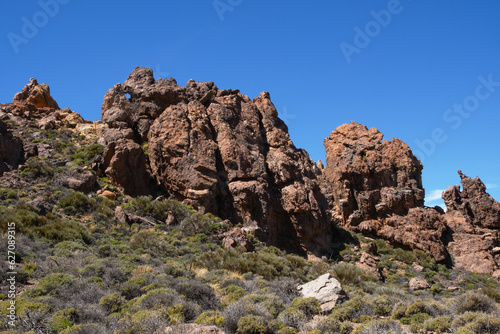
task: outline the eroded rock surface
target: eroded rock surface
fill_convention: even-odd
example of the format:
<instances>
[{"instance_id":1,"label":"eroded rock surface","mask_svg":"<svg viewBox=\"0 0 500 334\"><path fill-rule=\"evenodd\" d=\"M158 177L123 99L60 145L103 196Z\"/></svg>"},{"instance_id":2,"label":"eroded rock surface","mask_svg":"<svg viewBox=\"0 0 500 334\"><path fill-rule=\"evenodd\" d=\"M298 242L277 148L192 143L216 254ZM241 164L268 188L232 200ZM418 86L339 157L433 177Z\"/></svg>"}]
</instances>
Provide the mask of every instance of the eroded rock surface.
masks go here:
<instances>
[{"instance_id":1,"label":"eroded rock surface","mask_svg":"<svg viewBox=\"0 0 500 334\"><path fill-rule=\"evenodd\" d=\"M428 252L438 261L445 261L448 256L443 240L447 225L441 213L431 208L423 208L425 194L421 179L422 164L413 154L408 146L399 139L383 140L383 135L375 128L370 129L355 122L338 127L325 141L327 164L323 174L333 190L334 208L338 221L350 230L383 238L395 244Z\"/></svg>"},{"instance_id":2,"label":"eroded rock surface","mask_svg":"<svg viewBox=\"0 0 500 334\"><path fill-rule=\"evenodd\" d=\"M500 278L500 255L498 251L500 244L499 234L500 220L500 203L495 200L486 192L486 187L478 177L472 179L458 170L462 185L461 191L459 184L448 188L442 195L447 207L446 218L450 231L448 249L456 268L483 273L493 274L496 278Z\"/></svg>"},{"instance_id":3,"label":"eroded rock surface","mask_svg":"<svg viewBox=\"0 0 500 334\"><path fill-rule=\"evenodd\" d=\"M5 172L16 168L23 161L24 155L24 151L22 141L19 137L13 135L11 131L9 131L7 124L0 119L0 177Z\"/></svg>"},{"instance_id":4,"label":"eroded rock surface","mask_svg":"<svg viewBox=\"0 0 500 334\"><path fill-rule=\"evenodd\" d=\"M198 208L202 208L234 223L242 223L246 231L271 244L297 252L320 253L328 248L331 224L328 215L328 204L320 189L316 173L317 168L304 150L296 149L289 137L286 126L279 118L267 92L252 100L237 90L219 90L212 82L198 83L191 80L184 87L178 86L174 79L163 79L155 80L150 69L136 68L124 83L115 85L106 95L102 107L102 118L111 128L103 133L104 138L119 138L120 145L126 147L147 147L147 156L143 157L137 148L132 152L122 151L121 156L109 146L106 173L130 195L151 187L147 174L150 167L152 175L159 185L175 198ZM135 159L144 160L148 167L144 170L132 169L126 171ZM139 181L133 186L129 186L131 170Z\"/></svg>"}]
</instances>

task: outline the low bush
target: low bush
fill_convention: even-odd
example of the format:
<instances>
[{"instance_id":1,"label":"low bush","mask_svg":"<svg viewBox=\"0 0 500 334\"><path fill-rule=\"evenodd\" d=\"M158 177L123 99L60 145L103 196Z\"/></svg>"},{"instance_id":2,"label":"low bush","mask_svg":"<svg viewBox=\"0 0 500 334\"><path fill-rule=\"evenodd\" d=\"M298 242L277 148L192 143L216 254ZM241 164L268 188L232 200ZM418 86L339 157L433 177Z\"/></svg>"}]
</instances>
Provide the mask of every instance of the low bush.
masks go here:
<instances>
[{"instance_id":1,"label":"low bush","mask_svg":"<svg viewBox=\"0 0 500 334\"><path fill-rule=\"evenodd\" d=\"M343 262L335 266L333 269L332 275L340 281L344 285L351 285L362 286L363 283L368 282L377 282L378 280L377 276L373 273L365 270L355 265Z\"/></svg>"},{"instance_id":2,"label":"low bush","mask_svg":"<svg viewBox=\"0 0 500 334\"><path fill-rule=\"evenodd\" d=\"M99 302L99 306L103 308L106 313L109 314L119 312L121 312L126 302L125 299L118 294L116 293L112 293L114 294L107 295L102 297Z\"/></svg>"},{"instance_id":3,"label":"low bush","mask_svg":"<svg viewBox=\"0 0 500 334\"><path fill-rule=\"evenodd\" d=\"M302 311L308 320L312 319L313 317L321 312L321 308L320 303L316 298L304 298L301 297L294 299L291 304L291 307L294 308L299 309L297 310Z\"/></svg>"},{"instance_id":4,"label":"low bush","mask_svg":"<svg viewBox=\"0 0 500 334\"><path fill-rule=\"evenodd\" d=\"M435 318L426 320L423 324L423 328L428 331L431 331L437 333L444 333L449 331L451 327L451 318L449 317L439 317Z\"/></svg>"},{"instance_id":5,"label":"low bush","mask_svg":"<svg viewBox=\"0 0 500 334\"><path fill-rule=\"evenodd\" d=\"M485 295L480 294L475 292L468 292L454 299L453 307L456 314L462 314L466 312L475 312L494 313L498 311L495 301Z\"/></svg>"},{"instance_id":6,"label":"low bush","mask_svg":"<svg viewBox=\"0 0 500 334\"><path fill-rule=\"evenodd\" d=\"M218 311L206 311L199 315L197 319L194 321L196 324L209 325L215 325L221 327L223 327L222 326L224 322L224 316Z\"/></svg>"},{"instance_id":7,"label":"low bush","mask_svg":"<svg viewBox=\"0 0 500 334\"><path fill-rule=\"evenodd\" d=\"M265 334L268 330L267 323L264 318L260 316L251 315L247 315L240 318L237 324L237 334Z\"/></svg>"},{"instance_id":8,"label":"low bush","mask_svg":"<svg viewBox=\"0 0 500 334\"><path fill-rule=\"evenodd\" d=\"M52 317L50 324L52 330L58 333L63 330L72 326L79 320L79 311L74 308L62 310L55 313Z\"/></svg>"},{"instance_id":9,"label":"low bush","mask_svg":"<svg viewBox=\"0 0 500 334\"><path fill-rule=\"evenodd\" d=\"M308 321L307 317L302 310L300 310L294 307L289 307L291 308L288 308L283 311L278 315L277 320L285 325L290 327L297 328L297 329L302 325Z\"/></svg>"},{"instance_id":10,"label":"low bush","mask_svg":"<svg viewBox=\"0 0 500 334\"><path fill-rule=\"evenodd\" d=\"M72 276L65 274L60 273L58 274L51 274L41 279L36 287L30 290L27 290L23 293L28 296L34 298L34 297L45 296L50 294L53 295L57 295L58 291L66 287L71 284L74 280Z\"/></svg>"},{"instance_id":11,"label":"low bush","mask_svg":"<svg viewBox=\"0 0 500 334\"><path fill-rule=\"evenodd\" d=\"M403 330L400 325L396 322L391 320L374 320L369 323L360 329L355 332L358 334L384 334L388 333L395 334L404 334Z\"/></svg>"}]
</instances>

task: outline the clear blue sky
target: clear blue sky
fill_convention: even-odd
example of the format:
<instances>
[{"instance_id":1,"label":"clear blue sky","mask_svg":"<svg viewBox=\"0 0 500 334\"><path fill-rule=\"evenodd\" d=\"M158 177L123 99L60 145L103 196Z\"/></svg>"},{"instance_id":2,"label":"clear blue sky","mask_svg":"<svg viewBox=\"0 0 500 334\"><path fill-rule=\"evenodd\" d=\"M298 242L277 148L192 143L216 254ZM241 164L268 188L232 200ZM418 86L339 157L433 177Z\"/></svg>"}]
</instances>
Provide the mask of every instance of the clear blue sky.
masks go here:
<instances>
[{"instance_id":1,"label":"clear blue sky","mask_svg":"<svg viewBox=\"0 0 500 334\"><path fill-rule=\"evenodd\" d=\"M378 129L389 139L396 136L408 143L424 163L423 180L428 195L459 183L458 168L471 177L480 176L496 200L500 199L499 149L500 91L500 2L493 0L473 1L453 0L413 0L341 1L321 0L310 2L295 0L278 1L242 0L167 1L129 2L118 1L28 0L10 2L0 13L0 102L10 102L32 76L50 85L52 94L61 107L69 107L91 120L98 120L103 96L115 83L123 82L135 66L152 67L156 77L174 77L183 86L191 77L197 81L213 81L221 88L237 88L252 98L262 91L269 91L280 115L288 125L291 137L297 147L305 148L313 160L324 159L323 139L339 125L353 120ZM441 202L428 200L426 204L435 205Z\"/></svg>"}]
</instances>

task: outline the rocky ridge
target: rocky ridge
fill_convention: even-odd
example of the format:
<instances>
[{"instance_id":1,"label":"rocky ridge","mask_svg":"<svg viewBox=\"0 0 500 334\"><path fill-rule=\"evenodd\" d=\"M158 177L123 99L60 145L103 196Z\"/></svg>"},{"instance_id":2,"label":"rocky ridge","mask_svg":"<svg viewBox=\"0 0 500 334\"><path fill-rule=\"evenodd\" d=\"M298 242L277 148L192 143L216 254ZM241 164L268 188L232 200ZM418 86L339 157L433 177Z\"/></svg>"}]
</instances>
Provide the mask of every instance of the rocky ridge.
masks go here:
<instances>
[{"instance_id":1,"label":"rocky ridge","mask_svg":"<svg viewBox=\"0 0 500 334\"><path fill-rule=\"evenodd\" d=\"M314 164L304 150L295 148L288 135L287 127L279 118L267 92L252 100L237 90L219 90L213 82L199 83L190 80L183 88L173 79L154 79L152 69L136 68L124 83L116 85L106 93L102 107L102 121L91 123L69 109L60 110L47 85L40 85L33 79L14 99L12 103L0 105L0 170L4 186L20 184L24 181L11 172L17 169L24 169L31 158L43 159L53 156L52 148L41 140L22 141L21 134L8 123L15 122L22 129L37 128L47 131L63 129L87 136L105 146L104 152L94 157L93 170L74 166L63 173L58 183L85 193L96 192L111 197L117 196L108 189L100 189L96 182L97 176L105 176L124 193L132 196L160 193L211 213L242 227L227 235L228 248L243 242L248 250L252 248L246 234L255 235L262 241L296 253L318 256L331 254L339 238L333 227L337 224L356 232L385 239L396 246L428 252L436 261L500 277L498 230L500 226L499 203L489 196L479 178L471 179L460 172L463 190L458 186L450 187L443 195L448 211L423 206L424 192L421 179L422 165L405 143L398 139L384 140L380 132L354 122L340 126L325 141L327 159L326 168ZM374 265L376 256L364 256L364 266L373 267L380 279L385 278Z\"/></svg>"}]
</instances>

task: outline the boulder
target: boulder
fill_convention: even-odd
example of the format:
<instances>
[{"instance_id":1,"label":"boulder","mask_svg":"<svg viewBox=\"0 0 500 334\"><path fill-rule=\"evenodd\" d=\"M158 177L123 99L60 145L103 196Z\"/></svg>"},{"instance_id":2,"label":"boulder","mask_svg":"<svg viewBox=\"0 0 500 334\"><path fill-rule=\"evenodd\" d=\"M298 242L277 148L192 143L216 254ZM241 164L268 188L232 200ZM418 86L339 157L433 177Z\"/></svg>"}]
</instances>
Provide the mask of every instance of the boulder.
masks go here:
<instances>
[{"instance_id":1,"label":"boulder","mask_svg":"<svg viewBox=\"0 0 500 334\"><path fill-rule=\"evenodd\" d=\"M339 281L328 273L319 277L315 280L309 282L305 284L298 286L299 291L303 297L308 298L310 297L315 298L320 302L322 311L327 312L331 311L335 306L343 301L347 298L345 293Z\"/></svg>"},{"instance_id":2,"label":"boulder","mask_svg":"<svg viewBox=\"0 0 500 334\"><path fill-rule=\"evenodd\" d=\"M92 171L84 169L77 167L71 167L66 175L62 177L62 185L71 189L85 193L88 193L95 189L97 180L96 175Z\"/></svg>"},{"instance_id":3,"label":"boulder","mask_svg":"<svg viewBox=\"0 0 500 334\"><path fill-rule=\"evenodd\" d=\"M409 283L409 287L411 291L422 290L429 289L430 287L429 283L423 278L419 277L414 277L410 279Z\"/></svg>"}]
</instances>

